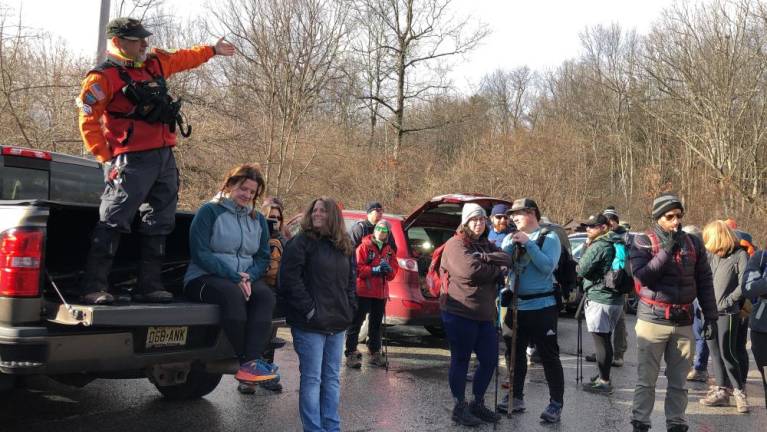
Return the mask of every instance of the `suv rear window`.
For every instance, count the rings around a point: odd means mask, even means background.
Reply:
[[[7,200],[42,199],[44,200],[49,198],[49,171],[26,168],[4,166],[0,172],[0,199]]]

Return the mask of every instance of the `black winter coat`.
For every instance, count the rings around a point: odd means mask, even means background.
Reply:
[[[356,291],[356,275],[354,257],[345,255],[326,238],[316,239],[303,233],[299,233],[287,243],[280,266],[278,293],[286,308],[286,320],[289,325],[297,327],[303,330],[331,334],[346,330],[351,324],[357,308]]]

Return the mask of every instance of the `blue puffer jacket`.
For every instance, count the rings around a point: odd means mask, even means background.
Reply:
[[[251,208],[238,206],[229,198],[217,198],[203,205],[197,212],[190,227],[189,242],[191,260],[184,278],[185,285],[195,278],[205,275],[214,275],[231,280],[236,283],[240,281],[240,272],[247,272],[252,280],[258,280],[263,276],[270,263],[269,232],[266,220],[262,214],[256,212],[256,218],[252,217]]]
[[[749,260],[744,277],[743,290],[744,296],[750,298],[754,304],[750,319],[750,326],[753,331],[767,333],[767,251],[760,251],[755,254]]]

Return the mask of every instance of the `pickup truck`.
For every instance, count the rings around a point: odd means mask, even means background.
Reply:
[[[185,399],[202,397],[215,389],[224,373],[235,373],[238,366],[232,348],[220,328],[217,306],[184,301],[181,292],[183,275],[189,260],[188,233],[193,213],[177,212],[175,231],[168,237],[162,282],[177,298],[170,304],[125,303],[108,306],[78,305],[75,289],[82,275],[91,232],[98,219],[99,198],[104,186],[102,166],[94,160],[63,154],[0,145],[0,390],[12,388],[18,376],[41,374],[67,384],[82,386],[97,378],[148,378],[167,399]],[[139,249],[137,235],[123,235],[110,277],[110,286],[129,292],[134,287]]]

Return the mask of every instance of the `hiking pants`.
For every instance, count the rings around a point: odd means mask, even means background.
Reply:
[[[707,371],[709,355],[709,349],[707,344],[702,335],[704,321],[702,317],[702,313],[696,298],[693,304],[694,310],[693,317],[694,319],[693,324],[693,328],[695,343],[694,368],[698,371]]]
[[[556,305],[537,310],[517,311],[518,333],[515,354],[515,363],[513,381],[513,397],[522,400],[524,396],[524,385],[527,369],[526,347],[532,342],[535,346],[542,363],[546,380],[548,384],[550,399],[563,404],[564,394],[564,377],[562,365],[559,356],[557,330],[559,309]]]
[[[244,362],[261,358],[269,343],[272,332],[271,323],[275,302],[275,293],[261,280],[251,282],[251,296],[247,301],[238,285],[227,279],[211,275],[204,275],[189,281],[184,288],[184,293],[190,300],[204,303],[217,304],[220,309],[220,324],[240,361]]]
[[[346,334],[346,343],[345,356],[357,350],[359,333],[366,316],[369,314],[368,323],[368,340],[367,344],[370,354],[381,351],[382,339],[382,324],[383,316],[385,311],[386,299],[376,299],[372,298],[358,297],[358,307],[352,324]]]
[[[734,389],[743,390],[745,381],[741,375],[742,369],[739,363],[736,349],[740,320],[738,314],[728,314],[724,315],[720,315],[717,320],[717,334],[715,339],[706,341],[712,356],[716,385],[720,387],[726,387],[729,382]]]
[[[615,329],[613,331],[613,338],[614,358],[619,359],[623,359],[624,355],[627,350],[627,338],[628,338],[626,326],[626,308],[625,303],[623,309],[616,323]]]
[[[650,418],[655,402],[655,389],[661,365],[661,359],[665,359],[666,365],[667,388],[664,406],[667,428],[676,425],[686,425],[686,421],[684,416],[688,401],[686,385],[686,378],[691,366],[693,341],[692,326],[661,325],[642,320],[638,320],[636,324],[637,351],[637,381],[634,392],[632,412],[632,420],[649,426]]]
[[[765,394],[765,406],[767,409],[767,332],[759,332],[751,330],[752,351],[755,361],[755,363],[761,375],[763,385]]]
[[[481,321],[465,318],[442,310],[442,318],[450,349],[449,385],[454,398],[459,401],[464,401],[465,395],[466,379],[472,352],[476,354],[478,366],[474,373],[472,384],[472,392],[476,401],[483,401],[485,393],[495,371],[498,360],[498,339],[494,321]]]

